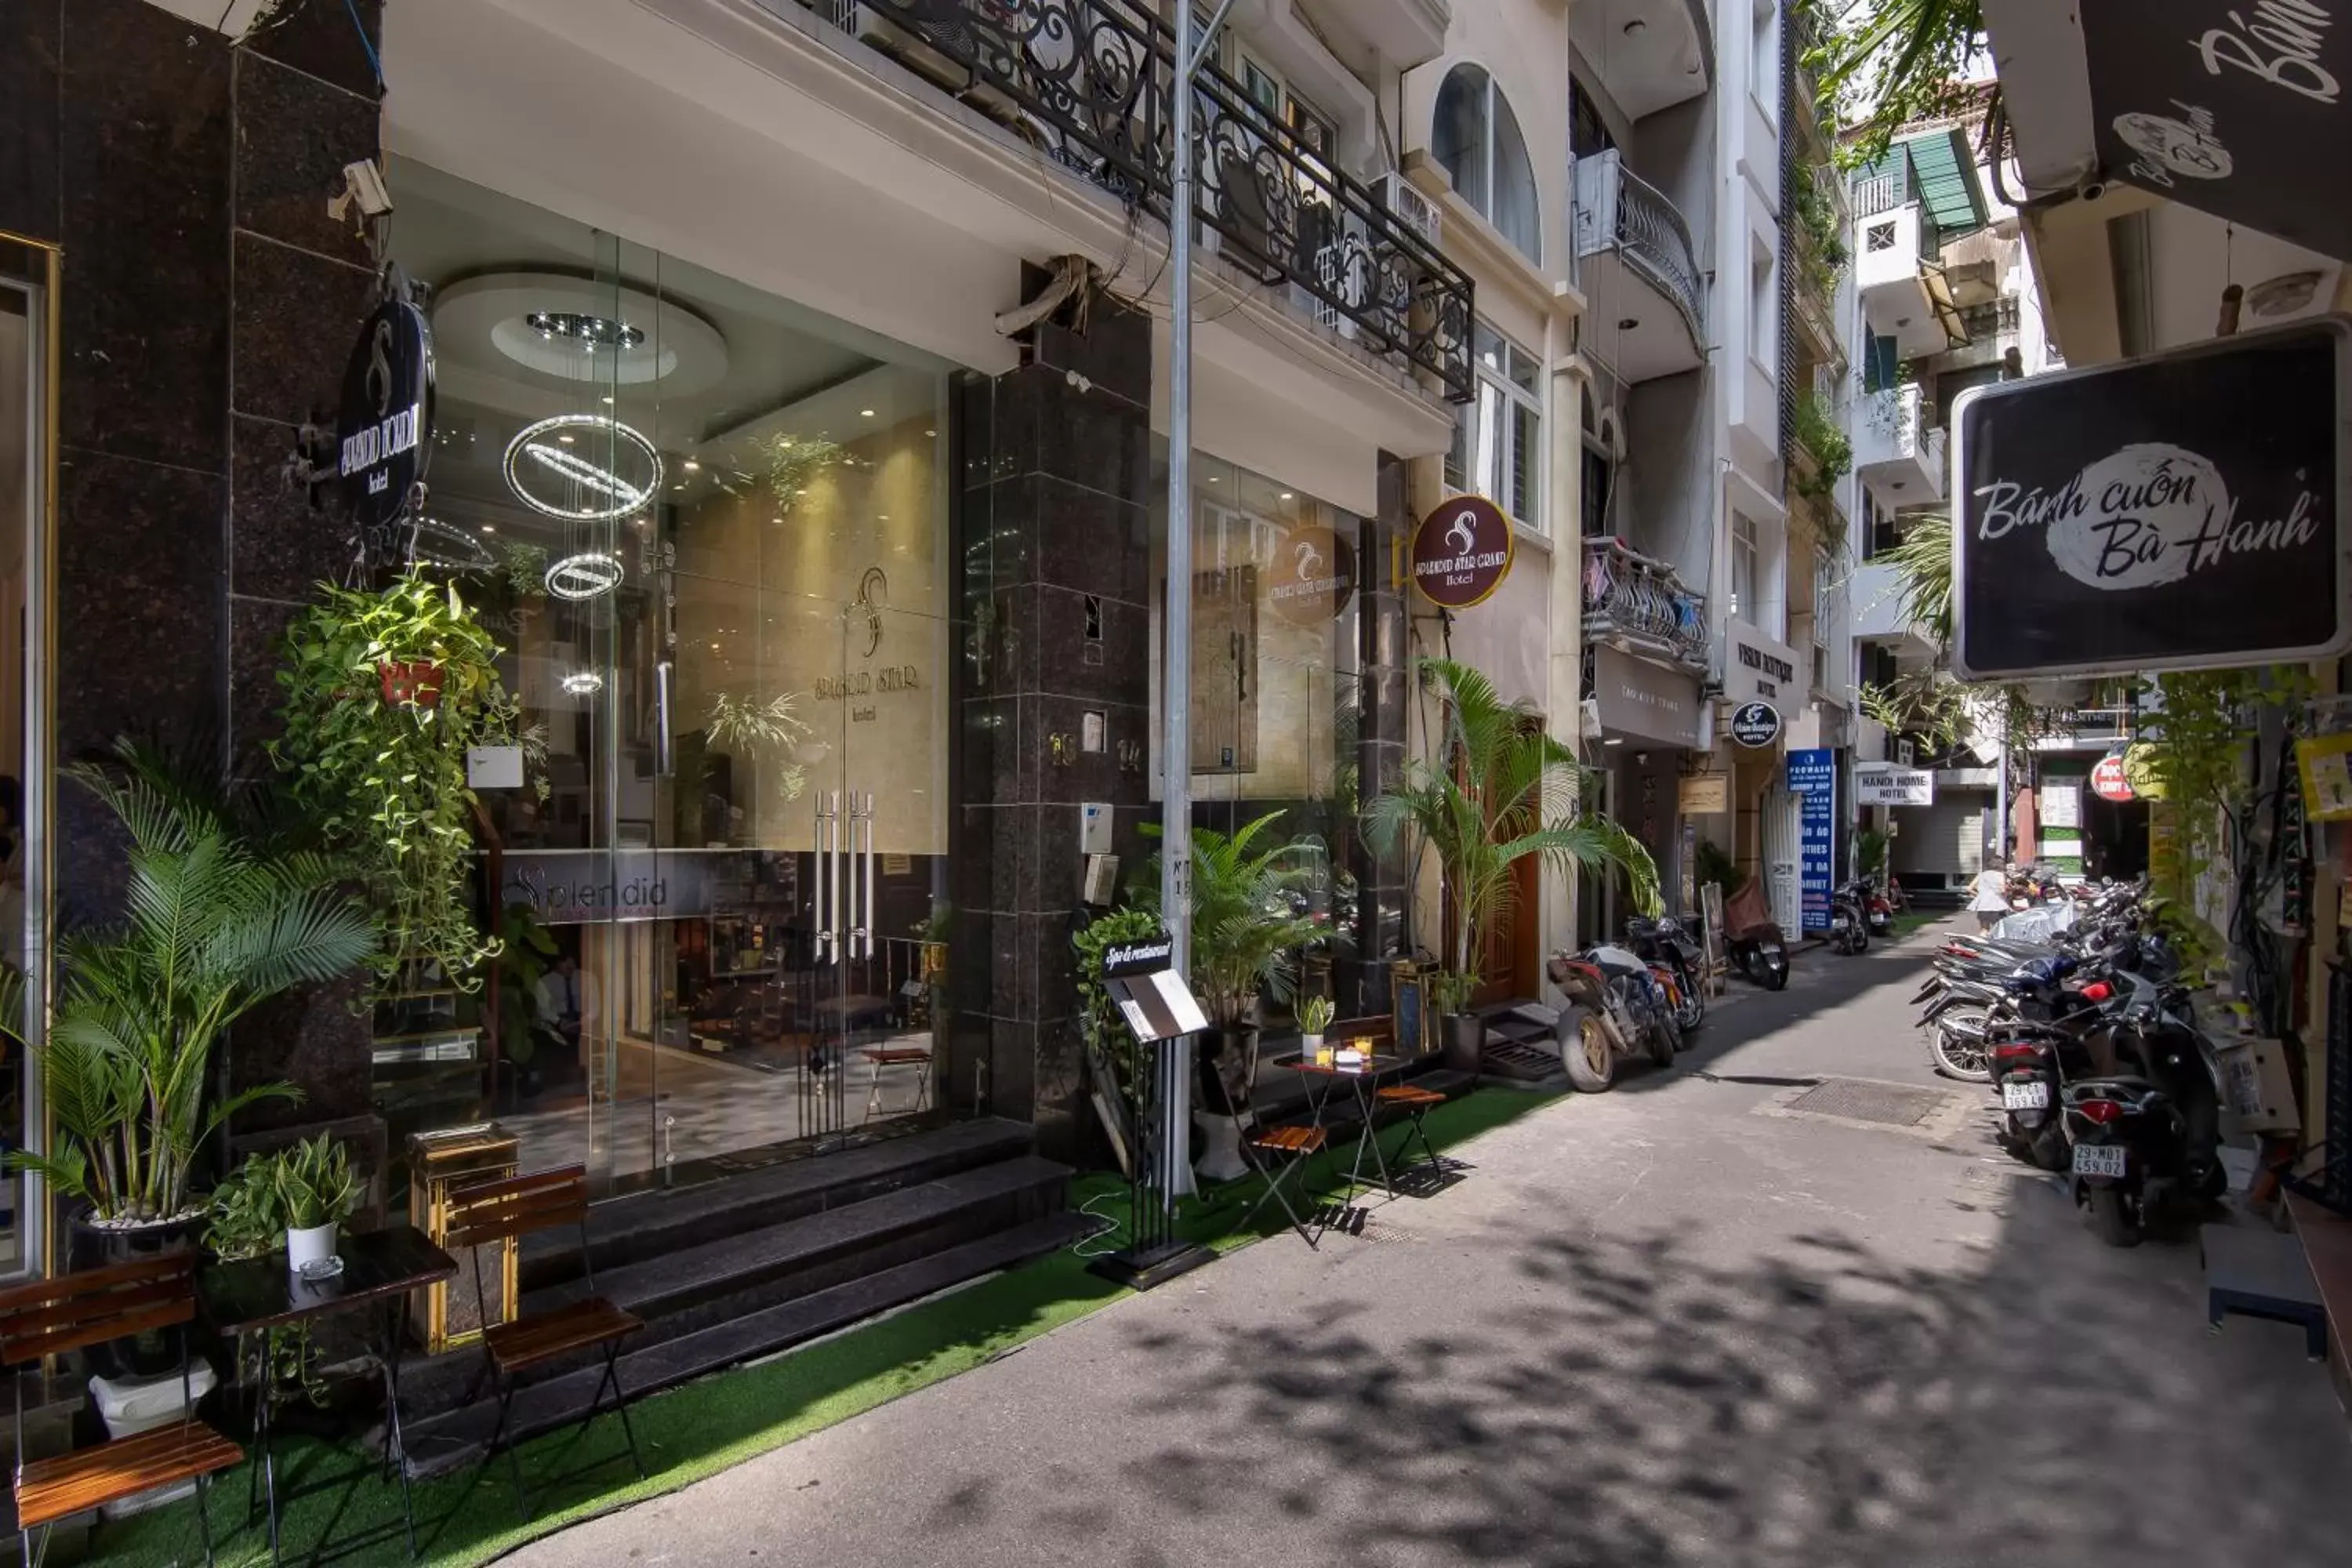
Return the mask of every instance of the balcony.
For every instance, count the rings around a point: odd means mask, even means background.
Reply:
[[[1212,250],[1264,283],[1293,286],[1323,323],[1379,358],[1433,378],[1454,402],[1468,401],[1475,389],[1471,356],[1472,281],[1423,232],[1252,100],[1239,83],[1213,65],[1203,68],[1195,95],[1198,217]],[[1175,167],[1170,122],[1175,67],[1173,31],[1147,0],[799,0],[802,5],[993,119],[1048,159],[1166,224]]]
[[[1705,362],[1705,289],[1687,226],[1672,202],[1624,167],[1621,152],[1613,149],[1579,160],[1575,169],[1573,236],[1579,283],[1588,297],[1585,345],[1611,363],[1622,382],[1635,383],[1697,368]]]
[[[1852,184],[1852,207],[1856,218],[1856,285],[1872,333],[1895,338],[1899,353],[1906,358],[1936,353],[1969,341],[1943,263],[1945,245],[1983,229],[1988,211],[1965,135],[1957,130],[1918,134],[1896,143],[1884,158],[1858,174]]]
[[[1936,503],[1943,499],[1947,479],[1946,432],[1924,422],[1928,416],[1917,384],[1906,384],[1861,395],[1856,406],[1853,438],[1854,468],[1864,484],[1890,509],[1900,510]]]
[[[1891,565],[1874,561],[1859,566],[1853,575],[1849,595],[1853,639],[1889,644],[1899,660],[1907,664],[1932,658],[1937,650],[1927,631],[1912,621],[1906,612],[1901,581]]]
[[[1706,597],[1685,587],[1673,567],[1639,552],[1613,536],[1585,541],[1582,626],[1585,641],[1608,641],[1662,657],[1700,674],[1706,670],[1708,638]]]
[[[1454,11],[1454,0],[1310,0],[1300,7],[1327,36],[1335,33],[1355,40],[1397,68],[1408,69],[1442,55]]]
[[[1705,94],[1712,85],[1715,51],[1705,0],[1581,0],[1570,10],[1570,34],[1585,62],[1629,120],[1637,122],[1648,115]]]

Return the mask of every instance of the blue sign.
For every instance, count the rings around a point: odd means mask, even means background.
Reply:
[[[1832,847],[1835,810],[1836,754],[1831,749],[1800,749],[1787,752],[1787,788],[1800,798],[1800,876],[1801,928],[1805,932],[1829,930],[1833,881]]]

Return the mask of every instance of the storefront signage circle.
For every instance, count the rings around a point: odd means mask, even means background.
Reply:
[[[1482,497],[1466,495],[1449,499],[1424,517],[1412,537],[1409,565],[1414,584],[1429,602],[1447,609],[1468,608],[1483,602],[1497,589],[1509,573],[1515,554],[1514,531],[1508,519],[1494,503]]]
[[[1739,706],[1732,715],[1729,729],[1732,739],[1740,745],[1750,748],[1762,748],[1769,745],[1780,736],[1782,720],[1777,710],[1769,704],[1760,701],[1751,701]]]
[[[2128,778],[2124,757],[2120,754],[2109,754],[2095,764],[2091,774],[2092,789],[2100,798],[2116,803],[2128,802],[2135,798],[2135,792]]]
[[[602,521],[625,518],[644,509],[658,492],[663,474],[662,459],[650,439],[629,426],[607,416],[582,413],[555,416],[527,426],[510,441],[504,457],[505,478],[515,497],[540,513],[566,521]]]
[[[429,461],[435,392],[435,363],[430,329],[421,312],[403,299],[386,299],[369,317],[347,365],[339,405],[337,472],[343,493],[359,523],[378,528],[398,521],[412,504]]]
[[[1294,625],[1311,626],[1329,623],[1347,606],[1356,588],[1356,556],[1353,548],[1328,527],[1308,525],[1294,530],[1276,546],[1266,589],[1267,605],[1277,616]]]

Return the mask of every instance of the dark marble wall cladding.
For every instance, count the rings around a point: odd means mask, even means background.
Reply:
[[[1087,1161],[1102,1154],[1087,1100],[1070,944],[1083,873],[1078,837],[1081,803],[1110,803],[1124,869],[1137,865],[1150,791],[1143,767],[1150,709],[1148,647],[1150,320],[1099,298],[1076,322],[1057,319],[1035,329],[1024,366],[1000,378],[967,380],[959,397],[964,482],[957,516],[965,576],[961,605],[971,628],[954,697],[960,729],[954,785],[960,831],[953,868],[959,936],[950,1091],[967,1103],[983,1077],[992,1110],[1034,1121],[1045,1150]],[[1101,748],[1085,750],[1089,714],[1101,719]]]
[[[293,5],[243,40],[233,40],[141,0],[0,0],[0,228],[63,246],[58,519],[58,745],[62,757],[88,754],[127,730],[247,756],[271,731],[276,637],[296,605],[349,554],[340,530],[282,477],[301,422],[329,414],[371,286],[370,253],[355,227],[327,214],[346,164],[378,153],[378,84],[373,58],[382,0]],[[284,1000],[238,1030],[232,1075],[242,1082],[289,1076],[308,1098],[270,1120],[334,1118],[367,1110],[369,1068],[365,1018],[331,991]],[[68,794],[58,824],[61,915],[100,918],[120,903],[121,845],[103,817]]]
[[[1358,752],[1362,798],[1372,799],[1401,774],[1405,757],[1408,710],[1405,597],[1396,583],[1369,573],[1359,591],[1359,678],[1362,683]],[[1402,849],[1381,856],[1359,834],[1353,837],[1362,952],[1375,955],[1397,952],[1402,943],[1402,917],[1409,897]],[[1380,459],[1377,515],[1361,520],[1358,560],[1388,562],[1398,541],[1410,537],[1413,523],[1406,463],[1384,452]],[[1376,1015],[1390,1010],[1386,960],[1335,964],[1335,979],[1343,1010]]]

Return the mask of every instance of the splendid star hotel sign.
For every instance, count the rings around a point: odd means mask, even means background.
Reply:
[[[1412,539],[1410,568],[1413,584],[1428,601],[1445,609],[1463,609],[1477,605],[1491,595],[1508,574],[1514,557],[1515,542],[1512,523],[1494,503],[1479,496],[1464,495],[1448,499],[1425,517]]]

